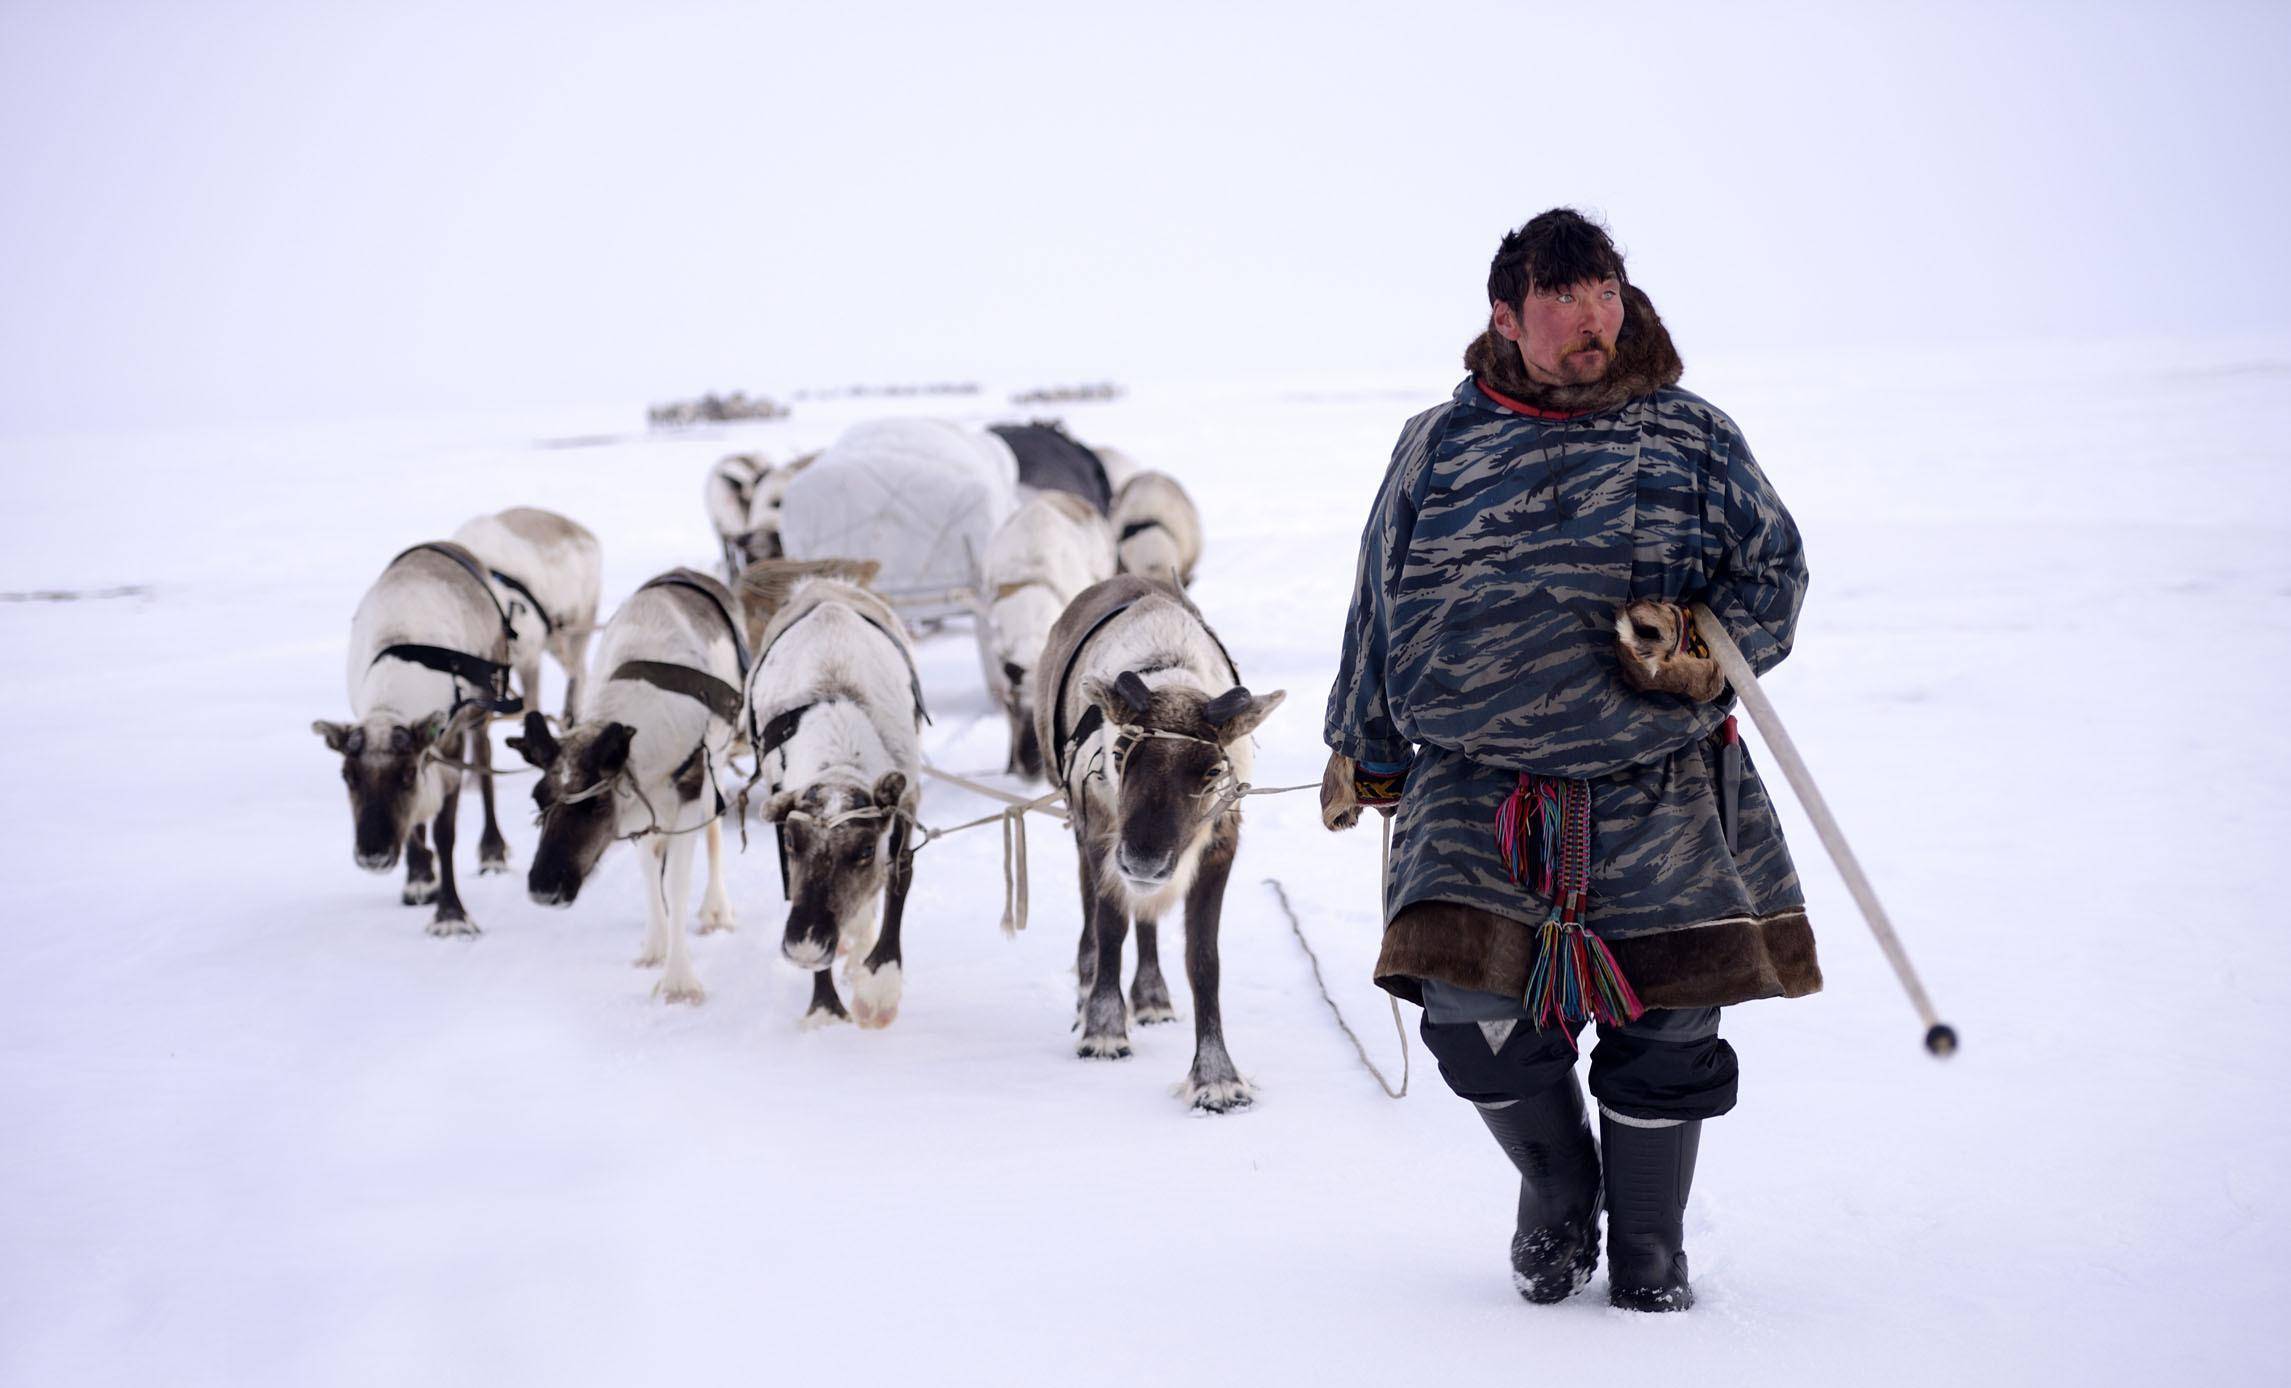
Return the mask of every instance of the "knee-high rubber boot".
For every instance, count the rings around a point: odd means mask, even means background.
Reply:
[[[1522,1176],[1511,1253],[1515,1287],[1530,1302],[1554,1303],[1565,1299],[1586,1285],[1597,1263],[1601,1171],[1578,1082],[1572,1076],[1538,1095],[1498,1107],[1478,1106],[1482,1119]]]
[[[1700,1120],[1645,1127],[1601,1111],[1601,1130],[1608,1218],[1607,1238],[1611,1304],[1619,1308],[1649,1312],[1685,1310],[1694,1303],[1683,1239],[1683,1220],[1699,1146]]]

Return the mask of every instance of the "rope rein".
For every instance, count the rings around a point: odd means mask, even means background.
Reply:
[[[1294,936],[1308,959],[1316,987],[1340,1029],[1351,1043],[1361,1063],[1388,1097],[1397,1100],[1406,1097],[1410,1081],[1410,1050],[1397,999],[1387,994],[1402,1053],[1402,1077],[1397,1089],[1368,1054],[1360,1037],[1349,1024],[1328,989],[1319,958],[1304,935],[1297,915],[1279,879],[1267,878],[1263,883],[1273,889]]]

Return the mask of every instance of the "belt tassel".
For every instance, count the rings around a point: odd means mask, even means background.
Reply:
[[[1551,903],[1550,913],[1538,931],[1538,952],[1525,989],[1524,1006],[1539,1030],[1557,1024],[1574,1044],[1573,1033],[1588,1021],[1619,1025],[1636,1019],[1646,1011],[1606,943],[1582,924],[1589,880],[1591,823],[1590,788],[1588,781],[1523,774],[1498,812],[1495,827],[1498,851],[1514,881],[1524,883]]]

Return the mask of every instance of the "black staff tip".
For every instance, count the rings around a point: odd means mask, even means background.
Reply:
[[[1924,1039],[1925,1048],[1936,1058],[1946,1058],[1955,1053],[1960,1045],[1955,1030],[1946,1024],[1936,1023],[1927,1032]]]

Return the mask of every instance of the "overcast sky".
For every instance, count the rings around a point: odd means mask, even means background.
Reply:
[[[1203,376],[1255,371],[1422,369],[1444,378],[1483,317],[1485,264],[1502,230],[1560,202],[1604,213],[1688,355],[1756,346],[2270,330],[2290,326],[2291,5],[1904,6],[1877,20],[1833,6],[1059,4],[486,6],[0,3],[0,430],[475,409],[859,381]]]

